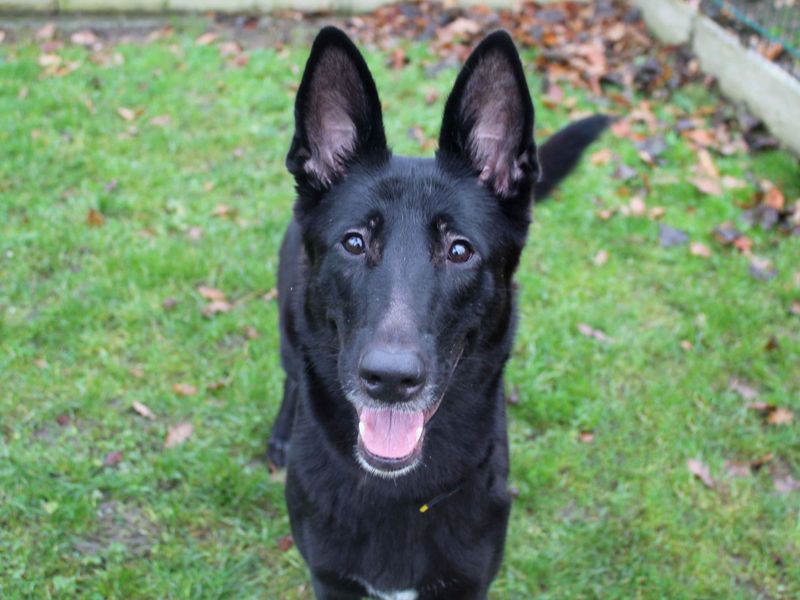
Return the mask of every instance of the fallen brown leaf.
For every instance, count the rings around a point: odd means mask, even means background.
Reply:
[[[736,393],[743,399],[747,401],[752,401],[758,396],[758,392],[751,386],[738,378],[731,378],[729,385],[730,390]]]
[[[593,432],[589,431],[581,431],[579,434],[579,441],[582,443],[588,444],[593,442],[595,436]]]
[[[92,31],[88,29],[84,29],[73,33],[70,37],[70,40],[73,44],[90,47],[98,43],[98,38]]]
[[[222,218],[233,218],[236,214],[236,210],[227,205],[220,203],[215,206],[211,213],[212,216]]]
[[[716,141],[713,135],[705,129],[695,129],[682,132],[682,136],[700,146],[711,146],[715,145]]]
[[[137,116],[136,110],[130,108],[124,107],[119,107],[117,110],[117,114],[126,121],[131,122],[135,120]]]
[[[741,462],[726,460],[724,466],[726,474],[731,477],[749,477],[751,474],[750,464]]]
[[[172,448],[182,444],[187,441],[193,432],[193,424],[183,422],[169,428],[164,444],[165,448]]]
[[[400,69],[404,67],[408,64],[409,60],[406,55],[405,50],[401,47],[397,47],[390,53],[389,65],[394,69]]]
[[[187,383],[175,383],[172,387],[174,393],[179,396],[192,396],[197,394],[197,389],[194,385]]]
[[[720,195],[722,191],[720,182],[714,179],[711,179],[707,177],[695,177],[689,179],[689,182],[701,192],[708,195]]]
[[[171,115],[159,115],[153,117],[148,121],[151,126],[161,127],[165,127],[171,123]]]
[[[520,391],[519,386],[514,385],[506,395],[506,400],[507,404],[512,405],[518,405],[520,401]]]
[[[132,401],[132,409],[139,415],[147,419],[151,420],[155,420],[156,416],[148,406],[138,401]]]
[[[630,122],[626,119],[622,119],[612,124],[611,129],[614,136],[618,137],[627,138],[631,137],[632,133]]]
[[[765,193],[763,199],[763,203],[767,206],[781,212],[784,209],[785,201],[784,195],[778,188],[771,184]]]
[[[612,341],[605,333],[600,330],[594,328],[589,325],[584,323],[579,323],[578,328],[579,332],[586,337],[594,339],[603,343],[608,343]]]
[[[215,301],[220,301],[226,299],[226,294],[221,290],[207,286],[201,285],[196,288],[198,293],[204,298],[208,300]]]
[[[728,476],[733,477],[748,477],[755,471],[757,471],[773,459],[773,453],[768,453],[753,460],[744,462],[727,460],[725,462],[725,471]]]
[[[604,250],[600,250],[593,258],[592,260],[596,267],[602,266],[607,263],[608,259],[609,259],[609,255],[608,251]]]
[[[690,245],[690,251],[692,255],[704,258],[708,258],[711,256],[711,252],[709,248],[703,244],[699,242],[692,242]]]
[[[766,413],[772,412],[776,409],[776,405],[760,401],[758,402],[751,402],[746,404],[745,408],[759,412]]]
[[[242,52],[243,48],[238,42],[232,41],[228,41],[222,42],[218,45],[219,52],[222,57],[234,56]]]
[[[86,222],[88,226],[93,227],[100,227],[104,224],[105,220],[102,214],[96,210],[91,207],[87,212],[86,218]]]
[[[793,421],[794,416],[792,411],[788,409],[780,407],[776,408],[768,414],[767,421],[768,423],[774,425],[790,425]]]
[[[733,241],[733,245],[736,249],[742,253],[747,253],[752,249],[753,243],[751,239],[743,235],[741,235]]]
[[[719,177],[719,172],[715,165],[711,156],[707,149],[701,148],[697,150],[698,160],[698,169],[701,175],[712,180],[717,180]]]
[[[123,459],[123,453],[119,451],[114,451],[105,455],[103,462],[103,466],[108,467],[112,467],[118,465]]]
[[[628,205],[629,210],[631,215],[638,217],[645,215],[647,210],[646,205],[642,197],[637,195],[632,198],[631,199]]]
[[[134,400],[131,406],[136,414],[146,419],[155,420],[156,416],[150,408],[145,403]]]
[[[162,301],[162,308],[165,310],[171,310],[176,307],[178,303],[177,299],[172,297],[168,297]]]
[[[670,248],[682,245],[688,243],[688,235],[685,231],[660,223],[659,226],[659,244],[664,248]]]
[[[768,259],[751,256],[748,271],[753,278],[763,281],[767,281],[773,278],[777,275],[777,271]]]
[[[777,337],[775,335],[771,335],[768,340],[764,347],[765,351],[769,352],[774,351],[780,349],[780,344]]]
[[[230,67],[237,68],[241,68],[246,66],[249,62],[250,58],[248,54],[242,53],[238,53],[225,63]]]
[[[682,340],[680,343],[680,347],[685,351],[690,351],[693,347],[692,343],[688,340]]]
[[[51,22],[48,22],[39,29],[37,31],[35,35],[36,39],[41,41],[45,40],[49,40],[53,39],[55,35],[56,29],[55,23]]]
[[[444,42],[452,42],[454,39],[477,34],[481,28],[477,22],[471,19],[463,17],[458,17],[444,27],[439,30],[439,39]]]
[[[747,183],[744,181],[728,175],[724,175],[721,179],[722,186],[727,189],[742,189],[747,187]]]
[[[291,535],[287,535],[277,540],[277,545],[278,549],[282,552],[286,552],[292,548],[294,544],[293,539]]]
[[[715,489],[716,484],[711,476],[709,467],[700,461],[695,459],[687,459],[687,467],[691,474],[698,478],[708,489]]]
[[[796,480],[790,475],[786,475],[782,477],[777,477],[773,480],[775,489],[780,493],[785,494],[800,490],[800,481]]]
[[[195,43],[200,46],[210,45],[219,38],[218,34],[211,32],[206,32],[196,38]]]
[[[45,69],[51,69],[57,67],[61,64],[63,59],[60,55],[51,53],[43,53],[38,57],[37,62],[39,66]]]
[[[593,165],[601,165],[606,164],[612,159],[613,155],[612,151],[608,148],[604,148],[593,153],[590,157],[590,163]]]
[[[206,305],[202,310],[202,314],[207,317],[210,317],[219,313],[225,313],[230,312],[233,308],[232,304],[225,300],[215,300]]]
[[[278,293],[277,288],[273,288],[268,291],[268,292],[264,294],[263,299],[264,301],[268,302],[276,300],[278,296]]]

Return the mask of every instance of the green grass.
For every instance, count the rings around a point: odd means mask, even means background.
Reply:
[[[95,66],[84,50],[68,46],[61,54],[82,64],[68,76],[41,78],[36,45],[25,41],[0,47],[0,598],[309,598],[308,576],[297,550],[281,551],[277,542],[289,532],[281,482],[258,461],[281,396],[276,305],[261,296],[275,285],[277,247],[291,211],[294,188],[282,164],[291,134],[291,102],[307,48],[253,51],[245,68],[228,68],[214,46],[197,47],[191,30],[148,45],[119,45],[123,66]],[[786,310],[800,295],[800,239],[751,230],[755,254],[772,260],[779,274],[767,283],[749,277],[745,258],[711,240],[710,229],[724,220],[735,220],[754,189],[725,191],[721,198],[702,196],[686,180],[695,159],[687,143],[668,131],[665,165],[654,170],[640,161],[630,141],[608,135],[600,142],[653,182],[647,205],[665,207],[664,221],[713,249],[711,259],[692,256],[687,247],[660,248],[657,221],[632,217],[596,218],[594,200],[616,207],[627,201],[611,165],[583,166],[552,200],[539,208],[520,270],[521,324],[507,384],[519,389],[519,404],[509,407],[513,460],[511,483],[517,490],[504,566],[493,588],[492,598],[797,598],[800,594],[800,493],[780,494],[773,487],[771,469],[800,475],[799,426],[767,426],[728,387],[731,376],[744,378],[761,391],[760,399],[800,411],[800,321]],[[454,69],[426,80],[422,64],[436,62],[423,46],[409,46],[410,67],[387,71],[384,55],[368,54],[382,93],[389,137],[398,153],[421,154],[407,130],[414,125],[435,136]],[[791,200],[800,196],[796,158],[778,152],[717,159],[722,174],[773,179]],[[690,89],[652,107],[671,127],[673,106],[692,110],[720,102],[706,89]],[[222,289],[235,304],[233,311],[207,319],[196,287],[202,284]],[[725,460],[751,460],[771,452],[773,461],[749,478],[732,479],[725,474]],[[195,433],[180,447],[164,449],[167,428],[180,422],[193,423]],[[689,457],[708,463],[719,489],[708,490],[686,470]],[[552,131],[569,120],[566,110],[538,107],[538,128]],[[614,340],[605,345],[578,333],[579,322],[600,329]],[[144,402],[158,417],[151,422],[131,411],[132,401]],[[177,396],[171,387],[178,382],[197,385],[197,395]],[[122,106],[143,111],[132,124],[116,114]],[[104,215],[102,227],[86,224],[90,208]],[[218,203],[236,211],[234,219],[212,215]],[[597,268],[591,259],[600,249],[610,252],[607,264]],[[567,89],[582,109],[594,109],[579,92]],[[171,115],[167,126],[149,125],[152,116]],[[121,463],[103,466],[110,452],[122,452]],[[593,443],[580,443],[580,431],[594,431]],[[441,95],[430,107],[423,99],[433,89]],[[764,350],[771,335],[780,342],[777,351]],[[223,379],[228,385],[211,392],[204,386]],[[178,302],[170,311],[161,306],[167,297]],[[203,228],[200,240],[188,235],[193,227]],[[532,90],[540,86],[531,69]]]

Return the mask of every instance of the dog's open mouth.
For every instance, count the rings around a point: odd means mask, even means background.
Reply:
[[[365,407],[358,409],[359,424],[358,449],[360,457],[369,467],[387,475],[399,474],[413,466],[420,456],[427,422],[438,409],[438,404],[428,411],[404,411],[391,408],[374,409]]]

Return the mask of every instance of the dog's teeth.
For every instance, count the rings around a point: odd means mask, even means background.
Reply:
[[[365,429],[365,425],[364,422],[360,421],[359,422],[359,434],[363,437]]]
[[[418,427],[416,430],[416,438],[417,442],[421,437],[423,432],[423,427]]]

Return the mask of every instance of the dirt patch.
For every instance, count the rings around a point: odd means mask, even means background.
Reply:
[[[147,556],[158,539],[160,531],[158,525],[148,518],[140,508],[132,504],[112,500],[103,503],[98,506],[96,514],[97,526],[93,535],[78,540],[73,544],[75,549],[82,555],[101,555],[107,553],[113,545],[121,545],[125,547],[127,554],[137,557]]]

